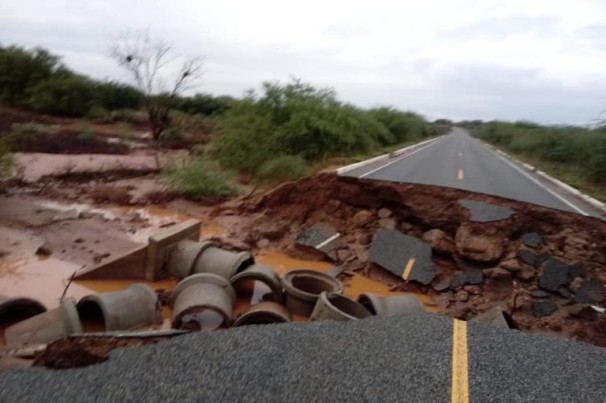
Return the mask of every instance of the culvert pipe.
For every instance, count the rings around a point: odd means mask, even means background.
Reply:
[[[188,327],[187,322],[199,321],[200,330],[204,327],[201,318],[198,320],[197,315],[209,311],[220,315],[223,325],[227,327],[231,326],[232,322],[232,313],[233,307],[236,301],[236,294],[229,281],[219,275],[211,273],[198,273],[187,277],[176,286],[171,296],[171,306],[173,307],[172,324],[173,328],[179,329]],[[217,328],[220,324],[221,323],[217,323]]]
[[[416,297],[409,295],[398,295],[385,297],[381,297],[371,293],[363,293],[358,297],[357,301],[369,310],[373,315],[382,316],[387,316],[413,314],[424,313],[425,311],[423,305]]]
[[[179,279],[184,278],[191,274],[194,269],[195,263],[203,251],[211,246],[211,242],[200,242],[189,240],[182,240],[176,244],[171,253],[166,268],[167,273]]]
[[[266,301],[252,306],[234,322],[234,326],[254,325],[261,324],[286,323],[291,321],[291,315],[285,307],[279,303]]]
[[[5,326],[19,322],[47,311],[46,307],[38,301],[30,298],[22,297],[7,297],[0,294],[0,324]]]
[[[274,301],[280,304],[284,304],[284,298],[282,288],[282,282],[280,278],[273,269],[267,266],[258,264],[254,264],[232,277],[230,281],[233,287],[237,290],[240,283],[248,280],[259,281],[267,285],[272,292]]]
[[[136,329],[145,326],[162,323],[161,310],[161,306],[156,293],[153,289],[146,285],[142,284],[134,284],[121,291],[103,293],[86,296],[79,301],[77,307],[82,319],[85,320],[92,316],[95,317],[100,314],[104,323],[104,330],[108,331]]]
[[[18,346],[30,344],[45,344],[53,341],[73,334],[82,332],[82,325],[77,312],[75,300],[72,298],[65,298],[58,307],[17,323],[9,327],[5,331],[5,339],[8,346]]]
[[[340,321],[364,319],[373,315],[366,308],[356,301],[342,294],[322,292],[319,297],[310,317],[311,321],[322,320],[336,320]]]
[[[335,278],[325,273],[308,270],[294,270],[285,274],[282,278],[282,282],[285,292],[285,300],[287,309],[292,313],[308,317],[310,316],[319,297],[322,292],[328,292],[341,294],[344,290],[341,282]]]
[[[254,259],[250,253],[245,251],[239,252],[229,251],[213,246],[209,246],[203,250],[201,254],[196,261],[193,269],[193,273],[210,273],[218,275],[229,281],[236,273],[237,273],[254,263]]]

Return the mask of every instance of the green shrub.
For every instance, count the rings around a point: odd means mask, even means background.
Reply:
[[[198,158],[190,159],[180,166],[173,164],[164,171],[167,177],[171,190],[186,197],[197,199],[212,197],[221,197],[232,196],[237,194],[236,190],[228,184],[226,177],[216,164],[208,160]]]
[[[185,137],[183,133],[179,127],[172,126],[167,129],[160,134],[159,140],[162,142],[180,142],[185,140]]]
[[[310,174],[310,168],[306,161],[301,156],[295,156],[283,155],[268,161],[260,168],[257,177],[259,182],[269,184],[273,184],[285,181],[297,180]]]
[[[94,142],[96,139],[96,134],[93,132],[89,130],[81,130],[77,135],[77,141],[83,143],[87,143]]]
[[[38,112],[61,115],[74,116],[85,116],[90,110],[94,104],[94,83],[86,78],[72,74],[66,74],[62,75],[56,75],[49,79],[41,82],[27,90],[25,104],[32,109]]]

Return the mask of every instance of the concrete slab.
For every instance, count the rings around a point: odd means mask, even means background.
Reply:
[[[369,259],[372,262],[390,271],[396,275],[408,281],[415,281],[426,285],[431,283],[435,276],[435,267],[431,258],[431,247],[427,244],[414,237],[408,236],[396,230],[381,229],[377,233],[371,245]]]
[[[140,245],[131,250],[112,258],[110,258],[99,264],[91,268],[78,273],[75,278],[79,280],[105,280],[109,279],[116,280],[146,279],[146,271],[147,245]]]
[[[145,274],[145,279],[151,281],[160,277],[162,268],[170,256],[170,252],[177,242],[187,239],[198,241],[200,236],[201,223],[199,220],[191,219],[181,223],[170,227],[151,236],[150,236],[147,250]]]
[[[479,222],[487,222],[500,221],[508,218],[516,212],[509,208],[472,200],[459,200],[459,204],[470,212],[470,221]]]

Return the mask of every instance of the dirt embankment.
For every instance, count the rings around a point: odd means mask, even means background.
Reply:
[[[521,330],[552,333],[606,347],[606,315],[597,311],[604,305],[604,285],[606,281],[606,223],[600,220],[505,199],[455,189],[413,184],[399,184],[322,174],[296,182],[285,184],[258,199],[227,203],[216,208],[214,214],[217,219],[237,215],[244,226],[231,231],[229,240],[240,247],[281,249],[299,257],[333,260],[337,264],[392,285],[396,289],[414,291],[434,296],[438,302],[442,313],[466,320],[472,319],[496,306],[504,308],[513,327]],[[432,260],[435,267],[435,278],[427,285],[409,282],[369,261],[369,252],[376,233],[381,229],[396,229],[404,234],[423,240],[432,246]],[[345,242],[340,248],[327,256],[315,250],[295,246],[299,233],[319,223],[328,224],[341,234]],[[511,213],[501,217],[473,219],[474,201],[484,202]]]

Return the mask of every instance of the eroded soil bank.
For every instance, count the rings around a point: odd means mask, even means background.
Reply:
[[[230,232],[229,241],[242,248],[275,248],[299,257],[326,259],[389,285],[394,289],[411,291],[432,296],[438,301],[440,312],[461,319],[470,320],[496,306],[502,306],[509,315],[512,326],[525,331],[552,333],[606,347],[606,314],[598,312],[604,305],[604,285],[606,281],[606,223],[601,220],[505,199],[450,188],[413,184],[400,184],[323,174],[296,182],[285,184],[259,198],[226,203],[216,208],[212,217],[237,216],[241,225]],[[376,233],[382,228],[395,230],[430,243],[436,277],[427,285],[406,281],[369,261],[369,251]],[[302,231],[319,223],[329,224],[347,241],[341,248],[328,255],[296,246],[296,240]],[[485,218],[473,219],[473,211],[465,207],[465,200],[483,202],[512,211],[507,218],[500,217],[484,222]]]

